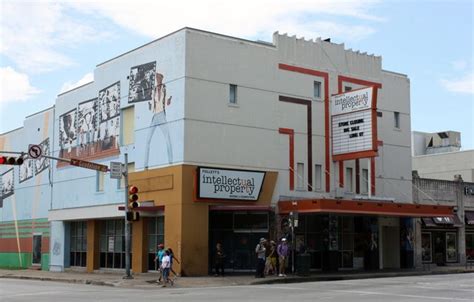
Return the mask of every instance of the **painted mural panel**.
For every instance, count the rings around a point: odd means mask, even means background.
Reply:
[[[34,160],[30,159],[27,157],[24,158],[24,162],[23,164],[19,166],[19,182],[21,183],[33,177],[34,164]]]
[[[73,153],[71,152],[76,151],[72,149],[76,146],[77,131],[76,130],[76,118],[77,110],[73,109],[61,115],[59,119],[59,142],[61,151],[60,152],[60,157],[66,157],[65,153]]]
[[[100,91],[99,92],[99,108],[100,122],[98,131],[99,147],[100,151],[114,150],[119,150],[120,117],[120,82],[116,82],[116,83]]]
[[[1,199],[4,199],[14,194],[14,170],[13,168],[1,174],[2,191],[1,189],[1,193],[2,197]]]
[[[149,101],[152,99],[152,95],[155,84],[156,62],[152,62],[140,65],[131,68],[130,72],[129,81],[129,103],[145,101]]]
[[[98,132],[97,121],[98,103],[97,98],[79,103],[77,111],[77,122],[78,144],[78,148],[77,155],[80,157],[89,155],[92,153],[93,143],[97,141],[97,136]]]
[[[50,159],[46,158],[42,156],[35,161],[35,175],[37,175],[46,169],[50,166]],[[46,139],[42,141],[39,145],[40,145],[43,151],[43,155],[50,155],[50,143],[49,138],[46,138]]]

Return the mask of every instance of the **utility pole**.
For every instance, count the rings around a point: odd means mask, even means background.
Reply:
[[[129,200],[128,189],[129,184],[128,181],[128,153],[124,153],[124,165],[122,173],[124,177],[125,186],[124,190],[125,198],[124,204],[125,208],[124,214],[125,224],[125,257],[126,275],[122,278],[127,279],[133,279],[130,269],[131,269],[130,260],[130,245],[131,247],[130,240],[130,222],[127,218],[127,215],[130,210],[128,204]]]

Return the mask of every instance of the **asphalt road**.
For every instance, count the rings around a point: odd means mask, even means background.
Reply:
[[[11,301],[94,301],[194,301],[273,301],[347,301],[356,302],[381,301],[385,302],[406,301],[474,301],[474,273],[469,274],[437,275],[340,281],[249,286],[236,286],[193,288],[179,288],[179,285],[173,288],[133,289],[42,281],[10,279],[0,279],[0,301],[4,302]]]

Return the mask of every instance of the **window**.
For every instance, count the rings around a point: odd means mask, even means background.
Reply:
[[[154,261],[157,250],[157,244],[165,243],[164,234],[164,216],[160,216],[156,217],[150,217],[148,220],[148,270],[157,270],[156,264]]]
[[[369,184],[368,177],[368,169],[362,169],[362,178],[361,180],[362,184],[361,189],[363,194],[367,194],[368,192],[368,182]]]
[[[346,92],[352,91],[352,87],[348,86],[345,86],[344,89],[345,93]]]
[[[118,219],[114,220],[106,220],[100,221],[100,233],[99,240],[100,242],[99,246],[100,252],[99,267],[112,268],[125,268],[125,242],[124,223],[123,219]],[[131,225],[131,235],[130,242],[133,242],[132,233],[133,235],[133,225]],[[131,261],[133,261],[133,255],[131,255]]]
[[[104,187],[105,173],[100,171],[97,171],[96,178],[96,191],[98,192],[102,192],[104,191]]]
[[[457,262],[457,250],[456,237],[456,233],[446,233],[446,262]]]
[[[321,82],[317,81],[314,81],[314,86],[313,84],[314,92],[314,98],[316,99],[320,99],[321,97]]]
[[[296,172],[297,176],[297,189],[304,189],[304,163],[297,163],[297,174]]]
[[[317,190],[321,190],[322,186],[322,165],[316,164],[315,167],[315,189]]]
[[[70,266],[74,266],[85,267],[87,258],[87,223],[83,221],[76,221],[70,223]]]
[[[118,189],[123,189],[125,186],[125,179],[122,175],[122,178],[118,180]],[[128,173],[135,172],[135,164],[133,161],[132,163],[128,163]]]
[[[467,261],[472,262],[474,262],[474,233],[466,233],[466,255]]]
[[[122,110],[122,145],[126,145],[133,144],[134,142],[134,106],[132,106]]]
[[[431,233],[422,233],[422,261],[427,263],[432,262],[432,248]]]
[[[396,129],[400,129],[400,113],[398,112],[394,112],[394,126]]]
[[[238,103],[237,102],[237,85],[230,84],[229,87],[229,103],[234,104]]]
[[[345,185],[347,192],[353,192],[353,169],[351,168],[346,168]]]

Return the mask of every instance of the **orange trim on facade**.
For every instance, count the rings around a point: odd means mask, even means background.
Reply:
[[[305,68],[279,63],[279,69],[300,73],[324,78],[324,98],[325,120],[325,180],[325,184],[326,192],[330,192],[330,140],[329,125],[330,121],[329,110],[329,73],[316,70],[312,69]]]
[[[299,213],[327,213],[346,214],[375,215],[406,217],[430,217],[453,216],[453,207],[449,206],[429,205],[423,205],[403,203],[395,203],[371,201],[361,201],[329,199],[312,199],[310,200],[299,200],[293,205],[294,201],[280,201],[278,204],[280,214],[286,214],[297,211]]]
[[[289,174],[290,179],[289,182],[289,187],[290,191],[294,191],[294,131],[293,129],[285,128],[279,128],[279,133],[281,134],[285,134],[289,135],[289,165],[290,169]]]
[[[348,153],[344,154],[336,155],[333,156],[333,160],[336,161],[343,161],[356,159],[365,158],[374,157],[378,156],[378,152],[371,150],[367,150],[369,151],[364,151]]]
[[[339,187],[342,188],[344,187],[344,161],[340,161],[338,162],[339,170]]]
[[[376,174],[375,167],[375,157],[371,157],[370,160],[371,173],[370,177],[371,189],[372,187],[371,192],[372,195],[376,195],[376,191],[375,178]]]

